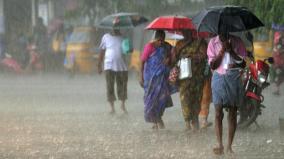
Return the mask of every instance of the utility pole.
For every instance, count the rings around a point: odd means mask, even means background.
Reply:
[[[4,0],[0,0],[0,34],[4,34],[5,32],[5,23],[4,8]]]
[[[38,7],[37,3],[38,5],[37,0],[32,0],[32,26],[34,27],[36,24],[36,19],[38,15]]]

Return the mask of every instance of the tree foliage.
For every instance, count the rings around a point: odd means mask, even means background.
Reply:
[[[171,3],[167,0],[79,0],[79,7],[75,10],[69,11],[65,14],[65,18],[79,18],[83,16],[87,16],[90,20],[90,23],[96,22],[96,21],[107,15],[119,12],[137,12],[151,19],[158,16],[168,14],[180,13],[185,10],[186,12],[196,10],[196,8],[200,8],[205,2],[199,2],[187,0],[176,0],[175,3]],[[219,1],[221,0],[216,0]]]
[[[267,27],[270,27],[272,23],[284,24],[284,18],[282,10],[284,7],[284,0],[213,0],[196,1],[186,0],[174,0],[175,3],[171,3],[167,0],[78,0],[80,4],[77,10],[70,11],[66,12],[65,17],[68,18],[74,18],[78,17],[87,16],[90,20],[90,24],[101,18],[107,15],[112,14],[118,12],[137,12],[142,14],[150,18],[153,18],[161,15],[168,14],[187,12],[195,13],[203,7],[207,7],[211,5],[219,5],[224,2],[225,4],[238,5],[246,7],[257,15]]]
[[[264,23],[266,27],[271,27],[272,23],[283,24],[284,24],[283,7],[284,9],[284,0],[224,0],[226,4],[238,5],[246,7],[254,13],[255,13],[258,18]]]

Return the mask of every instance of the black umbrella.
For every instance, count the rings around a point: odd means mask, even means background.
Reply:
[[[206,31],[218,34],[218,33],[225,32],[236,32],[248,30],[259,27],[264,26],[264,24],[251,12],[246,8],[245,7],[235,6],[217,6],[215,7],[211,7],[204,10],[199,13],[192,19],[194,24],[199,32],[204,32]]]
[[[148,20],[148,19],[142,16],[137,13],[116,13],[118,14],[114,14],[104,17],[97,26],[98,28],[115,29],[127,29],[132,28],[136,26],[147,22]]]

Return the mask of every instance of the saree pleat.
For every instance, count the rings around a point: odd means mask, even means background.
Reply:
[[[149,58],[145,64],[144,69],[144,88],[145,92],[144,97],[144,117],[146,121],[147,122],[151,122],[155,123],[161,120],[161,116],[162,116],[166,108],[169,107],[173,106],[173,104],[171,96],[172,93],[176,92],[177,89],[169,84],[168,79],[170,68],[163,63],[166,57],[165,50],[165,48],[159,47],[160,48],[156,48],[156,50]]]

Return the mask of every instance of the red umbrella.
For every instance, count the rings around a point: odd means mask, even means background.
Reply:
[[[193,34],[193,37],[207,38],[209,36],[208,32],[197,32],[194,25],[193,24],[191,19],[187,17],[183,16],[162,16],[157,18],[149,24],[149,25],[145,28],[151,30],[156,30],[160,29],[163,30],[167,30],[172,33],[182,34],[177,30],[185,29],[189,29],[192,30]]]
[[[146,28],[146,29],[159,30],[157,29],[166,30],[171,30],[188,29],[195,29],[195,28],[190,18],[183,16],[162,16],[157,18],[149,24]]]

